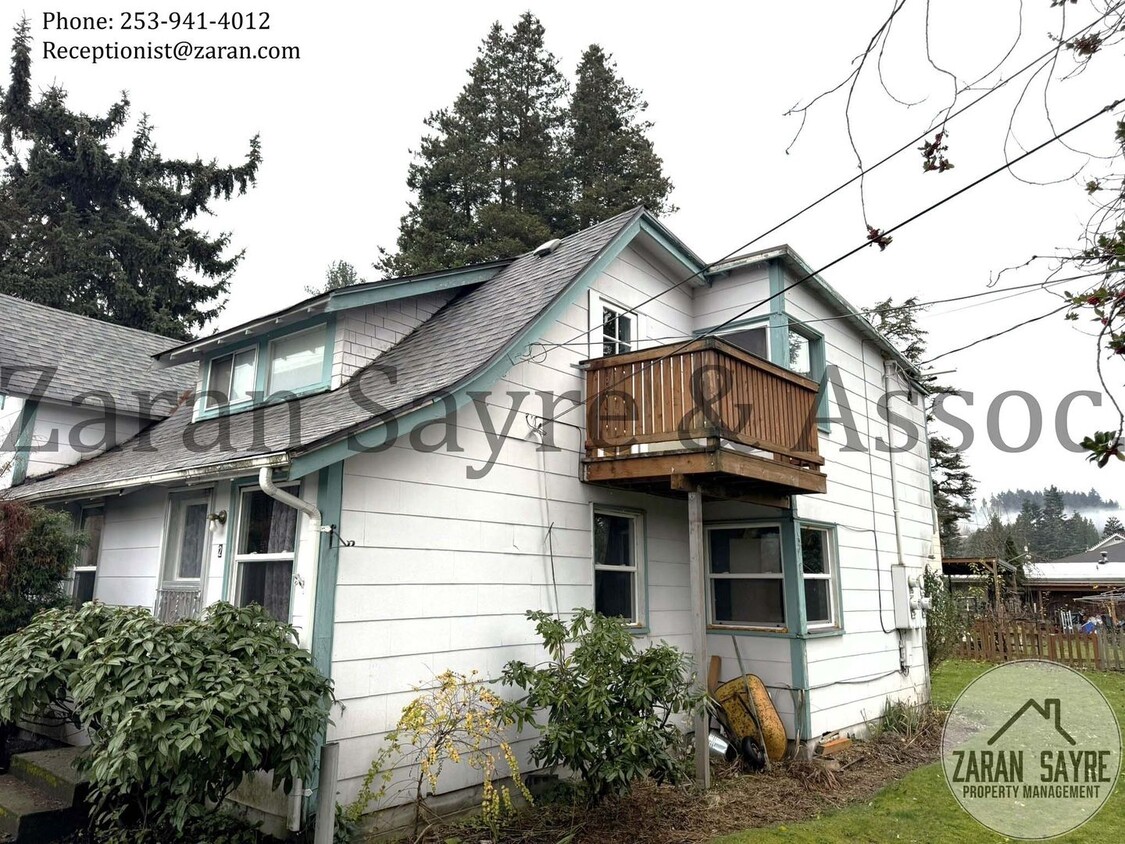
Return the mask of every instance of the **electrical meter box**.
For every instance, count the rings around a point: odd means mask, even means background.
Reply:
[[[891,573],[892,596],[895,624],[896,629],[907,630],[915,626],[912,615],[911,600],[911,589],[906,566],[899,564],[895,564],[890,567]]]

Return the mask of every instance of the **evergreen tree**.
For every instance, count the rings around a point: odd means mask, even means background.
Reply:
[[[496,21],[481,45],[466,84],[451,108],[432,113],[425,121],[432,133],[424,137],[406,182],[416,196],[401,221],[397,255],[382,251],[376,268],[389,275],[404,275],[520,254],[551,238],[574,230],[561,152],[565,121],[566,81],[557,69],[557,59],[545,48],[543,27],[531,13],[523,13],[509,34]]]
[[[656,215],[675,211],[668,198],[673,186],[662,170],[663,163],[646,134],[653,124],[640,118],[647,107],[638,89],[628,86],[618,74],[613,59],[595,44],[585,50],[577,69],[577,80],[569,111],[568,170],[576,193],[574,211],[578,228],[583,228],[638,205],[644,205]]]
[[[609,56],[597,45],[587,48],[578,67],[577,87],[568,105],[568,85],[553,54],[546,49],[542,24],[526,12],[509,32],[495,22],[480,47],[467,82],[451,107],[432,113],[425,122],[428,128],[408,172],[407,186],[415,195],[400,223],[396,254],[382,248],[375,268],[387,276],[405,275],[522,254],[549,239],[566,235],[642,203],[658,214],[674,211],[667,198],[673,185],[662,173],[662,162],[645,134],[652,125],[641,117],[647,106],[638,90],[624,84]]]
[[[1125,527],[1117,516],[1109,516],[1105,523],[1101,535],[1102,538],[1107,538],[1115,534],[1125,535]]]
[[[953,448],[948,438],[932,433],[928,440],[934,506],[937,511],[940,537],[944,554],[958,554],[962,539],[959,528],[960,523],[972,514],[976,483],[962,454]],[[925,352],[927,332],[917,324],[917,314],[921,309],[915,296],[896,306],[890,297],[863,311],[867,317],[903,354],[912,364],[919,365]],[[957,393],[954,388],[939,384],[934,376],[923,372],[922,379],[932,396]],[[927,410],[928,418],[932,420],[932,410]]]
[[[305,285],[305,291],[309,296],[314,296],[357,284],[365,283],[366,279],[360,276],[353,265],[343,260],[337,260],[330,263],[326,270],[324,283],[319,287],[314,287],[310,285]]]
[[[254,183],[260,160],[259,140],[253,137],[245,164],[226,168],[213,161],[165,160],[156,149],[148,116],[140,119],[127,150],[115,154],[108,147],[129,120],[130,102],[125,94],[100,117],[70,110],[65,89],[53,84],[34,100],[31,94],[31,30],[25,17],[15,29],[9,84],[0,103],[0,134],[2,138],[0,185],[0,292],[115,323],[184,339],[220,312],[231,276],[243,254],[225,255],[231,242],[228,232],[211,236],[189,225],[196,217],[209,214],[212,201],[243,193]]]

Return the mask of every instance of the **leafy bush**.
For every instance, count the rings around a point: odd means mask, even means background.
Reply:
[[[680,650],[663,643],[638,652],[626,622],[580,608],[568,624],[540,611],[528,612],[551,660],[535,667],[520,661],[509,662],[503,671],[502,683],[524,689],[527,697],[506,707],[518,725],[534,724],[537,710],[548,710],[541,740],[531,751],[532,759],[546,766],[566,765],[578,773],[585,785],[588,799],[593,803],[609,795],[627,793],[635,780],[649,775],[660,781],[681,781],[688,769],[682,733],[671,717],[679,713],[696,713],[706,705],[704,692],[695,686],[688,658]]]
[[[26,626],[38,610],[62,606],[67,602],[62,585],[74,564],[78,549],[81,545],[81,535],[74,530],[71,518],[65,514],[11,500],[0,500],[0,638]]]
[[[951,657],[960,643],[966,629],[965,620],[958,608],[953,597],[946,588],[944,581],[939,573],[926,570],[923,576],[922,592],[931,600],[931,606],[925,615],[926,627],[926,639],[928,663],[931,671],[942,662]]]
[[[108,607],[94,601],[78,609],[46,610],[19,632],[0,641],[0,720],[32,716],[51,706],[70,705],[75,723],[88,729],[93,746],[78,759],[91,783],[91,810],[98,826],[120,829],[136,825],[183,830],[186,823],[213,811],[249,772],[272,769],[275,784],[291,789],[295,779],[306,777],[333,699],[330,682],[314,669],[309,653],[295,645],[295,631],[256,607],[239,609],[227,604],[211,605],[203,619],[163,625],[145,609]]]
[[[483,773],[482,818],[494,834],[501,819],[513,810],[510,790],[506,785],[496,786],[502,759],[516,788],[529,803],[533,799],[521,779],[518,761],[503,734],[513,723],[500,698],[487,688],[474,670],[468,676],[447,669],[428,686],[416,688],[421,694],[405,707],[394,730],[386,735],[384,748],[371,763],[356,801],[338,813],[337,826],[344,840],[357,830],[361,819],[371,803],[386,798],[396,770],[408,765],[413,779],[403,784],[399,792],[409,790],[415,806],[414,833],[418,834],[426,797],[437,790],[439,777],[446,762],[464,763]]]
[[[166,824],[154,826],[141,825],[128,828],[115,828],[93,833],[89,838],[90,844],[205,844],[265,844],[275,841],[261,832],[257,825],[232,815],[217,812],[212,814],[188,820],[180,832]]]

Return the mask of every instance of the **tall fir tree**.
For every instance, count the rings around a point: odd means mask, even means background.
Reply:
[[[211,235],[190,225],[197,217],[209,215],[213,201],[244,193],[254,182],[260,161],[259,139],[253,137],[245,164],[223,167],[214,161],[165,160],[158,152],[147,115],[138,121],[128,149],[115,154],[108,147],[129,122],[130,102],[126,94],[99,117],[70,110],[65,89],[54,84],[36,99],[32,98],[30,25],[25,17],[15,29],[9,84],[0,103],[1,169],[0,178],[0,292],[103,320],[185,339],[220,312],[231,276],[243,253],[228,254],[230,233]]]
[[[676,208],[668,201],[673,185],[663,172],[663,164],[647,134],[653,124],[641,117],[648,106],[639,90],[626,84],[618,74],[616,62],[595,43],[584,52],[577,69],[577,79],[569,110],[568,169],[575,193],[574,214],[580,229],[639,205],[644,205],[655,214],[672,213]]]
[[[469,72],[469,80],[450,108],[432,113],[425,122],[431,133],[424,137],[408,172],[407,186],[417,195],[401,220],[396,255],[383,250],[375,268],[388,275],[403,275],[516,255],[574,228],[562,159],[567,82],[557,69],[557,59],[545,47],[543,25],[529,12],[522,15],[509,33],[497,22],[492,25]]]
[[[1125,535],[1125,527],[1117,516],[1109,516],[1103,526],[1101,538],[1108,538],[1116,534]]]
[[[430,132],[423,137],[408,172],[407,185],[414,196],[400,222],[396,252],[382,249],[375,268],[386,276],[404,275],[518,255],[552,238],[561,237],[642,203],[658,214],[674,210],[667,199],[672,187],[646,134],[652,124],[641,118],[646,106],[639,91],[625,84],[608,55],[598,46],[587,48],[579,65],[575,95],[567,101],[568,84],[558,68],[558,60],[545,46],[543,25],[530,13],[524,13],[509,32],[495,22],[480,46],[467,83],[450,108],[432,113],[425,122]]]
[[[947,438],[937,434],[931,434],[928,441],[934,506],[937,511],[940,537],[944,554],[957,554],[961,545],[960,523],[972,514],[976,482],[962,453],[954,448]],[[910,362],[919,366],[926,349],[926,331],[917,324],[917,316],[921,309],[915,297],[910,297],[897,306],[890,297],[863,311],[865,315],[887,338],[893,342]],[[938,383],[936,377],[923,372],[923,381],[933,396],[956,393],[956,389]],[[928,418],[933,419],[932,410],[928,408]]]

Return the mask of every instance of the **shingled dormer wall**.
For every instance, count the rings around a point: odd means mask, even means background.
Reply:
[[[338,315],[333,351],[331,388],[336,389],[349,380],[354,373],[378,357],[431,317],[451,300],[456,290],[434,292],[404,299],[370,305],[345,311]]]

